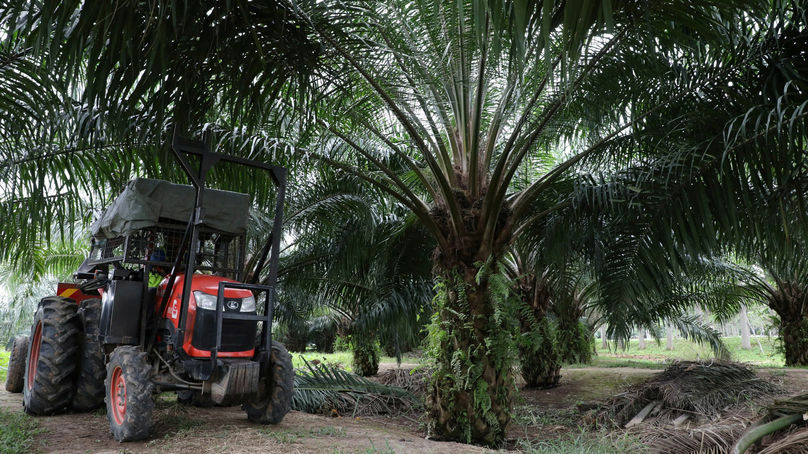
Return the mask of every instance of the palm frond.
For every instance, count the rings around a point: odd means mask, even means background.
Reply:
[[[313,364],[303,359],[306,368],[296,370],[295,391],[292,400],[292,409],[313,413],[330,413],[332,409],[342,414],[359,416],[407,411],[417,405],[417,398],[405,389],[376,383],[350,373],[333,365],[328,365],[323,363]]]

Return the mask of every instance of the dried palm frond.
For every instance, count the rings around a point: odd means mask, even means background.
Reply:
[[[808,449],[808,428],[801,428],[801,429],[790,431],[785,436],[778,438],[757,453],[759,454],[794,454],[805,453]]]
[[[745,426],[744,421],[737,420],[731,423],[705,425],[698,428],[686,431],[676,430],[660,430],[650,433],[646,432],[647,436],[642,438],[643,443],[649,446],[651,454],[726,454],[730,447],[743,431]]]
[[[376,383],[350,373],[333,365],[319,364],[315,365],[306,361],[306,368],[296,369],[295,390],[292,400],[292,409],[310,413],[347,414],[354,416],[363,416],[409,410],[419,401],[414,395],[405,389]]]
[[[386,371],[378,375],[376,381],[384,385],[393,386],[405,389],[417,396],[422,396],[426,394],[427,380],[432,371],[422,368],[418,368],[406,369],[399,368]]]

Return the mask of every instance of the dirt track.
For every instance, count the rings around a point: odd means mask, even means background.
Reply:
[[[42,432],[35,436],[34,451],[45,453],[205,453],[354,453],[432,453],[451,454],[492,452],[475,446],[425,440],[422,422],[415,417],[386,418],[381,416],[371,418],[331,417],[295,412],[289,414],[281,425],[273,426],[259,426],[248,421],[240,407],[203,409],[176,405],[168,393],[159,398],[156,411],[157,431],[149,441],[120,444],[110,436],[105,411],[88,414],[70,414],[36,419]],[[560,387],[550,390],[524,390],[521,394],[525,404],[537,408],[569,408],[582,401],[606,398],[624,386],[641,381],[659,371],[655,370],[623,368],[564,369]],[[808,392],[808,369],[771,369],[758,372],[761,376],[783,384],[793,394]],[[21,412],[22,394],[9,394],[4,389],[0,393],[0,409]],[[529,437],[552,437],[553,427],[531,427]],[[528,435],[525,427],[513,427],[515,437]]]
[[[368,453],[429,453],[440,452],[444,454],[490,452],[481,448],[462,444],[441,442],[424,439],[419,422],[402,418],[395,419],[382,417],[366,418],[338,417],[334,418],[292,411],[278,426],[259,426],[248,421],[245,412],[238,407],[224,408],[217,407],[204,409],[176,405],[165,393],[158,401],[156,410],[157,430],[150,440],[122,444],[114,440],[110,434],[105,412],[101,411],[88,414],[71,414],[38,418],[39,427],[44,430],[36,436],[34,444],[36,451],[44,453],[56,452],[61,453],[202,453]],[[6,410],[21,411],[22,394],[11,394],[2,389],[0,393],[0,407]]]

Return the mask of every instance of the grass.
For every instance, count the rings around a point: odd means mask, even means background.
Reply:
[[[538,408],[534,405],[522,405],[516,406],[513,410],[513,424],[521,426],[557,426],[576,427],[580,422],[580,412],[574,408],[555,409],[549,408]]]
[[[5,383],[7,375],[7,370],[10,353],[5,351],[0,351],[0,383]]]
[[[642,453],[649,450],[637,440],[625,434],[619,435],[605,431],[599,432],[589,432],[585,429],[580,429],[575,432],[570,432],[560,439],[550,440],[532,440],[520,439],[517,444],[517,448],[522,452],[528,454],[566,454],[570,453],[583,454],[609,454]]]
[[[596,338],[596,350],[597,354],[589,364],[567,366],[571,368],[592,367],[610,368],[623,367],[646,369],[665,369],[666,363],[676,360],[692,360],[713,358],[713,354],[708,345],[703,346],[691,341],[679,338],[674,340],[674,349],[667,351],[664,339],[659,343],[652,340],[646,341],[646,349],[639,350],[637,338],[629,342],[628,349],[624,351],[615,350],[614,343],[610,342],[611,349],[601,349],[601,341]],[[773,337],[752,337],[751,344],[753,348],[746,350],[741,348],[741,337],[724,337],[723,340],[731,354],[731,359],[761,367],[784,367],[784,356],[776,350],[777,339]],[[318,360],[325,363],[336,364],[351,372],[352,353],[348,350],[330,354],[314,352],[293,353],[293,367],[304,367],[303,357],[307,361]],[[422,356],[405,356],[402,361],[408,363],[421,363]],[[393,357],[381,356],[380,363],[395,363],[397,359]]]
[[[344,428],[338,428],[331,426],[325,426],[312,429],[284,430],[276,430],[270,427],[263,427],[258,429],[259,432],[266,434],[272,438],[277,442],[283,444],[290,444],[297,443],[302,439],[320,437],[338,437],[343,438],[349,436]]]
[[[389,440],[385,441],[386,446],[383,448],[377,448],[371,439],[371,446],[363,449],[359,449],[351,451],[346,451],[339,448],[334,448],[331,454],[346,454],[350,453],[355,454],[395,454],[395,452],[389,445]]]
[[[654,364],[678,359],[692,360],[712,358],[713,354],[709,346],[703,346],[684,339],[674,339],[673,350],[667,351],[664,339],[659,343],[652,341],[646,341],[646,349],[639,350],[637,339],[632,339],[626,351],[615,351],[613,342],[611,344],[612,350],[601,348],[601,340],[596,340],[596,350],[598,355],[589,367],[626,367],[657,368]],[[740,337],[724,337],[723,340],[729,351],[733,360],[748,363],[762,367],[783,367],[784,359],[782,355],[775,350],[777,339],[766,337],[753,337],[751,341],[752,348],[748,350],[742,349]]]
[[[32,417],[19,413],[0,410],[0,454],[20,454],[30,452],[33,442],[33,436],[41,431],[37,427],[37,421]]]
[[[293,367],[298,368],[306,367],[303,358],[309,362],[316,360],[325,363],[336,365],[352,373],[352,363],[353,357],[351,351],[341,351],[343,352],[327,353],[312,352],[298,353],[292,353]],[[396,359],[393,357],[382,356],[378,359],[380,363],[395,363]],[[402,362],[417,362],[416,358],[402,358]]]

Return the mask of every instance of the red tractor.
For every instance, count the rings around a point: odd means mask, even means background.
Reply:
[[[279,424],[290,409],[294,379],[291,357],[282,344],[271,341],[271,336],[286,176],[284,168],[209,151],[209,142],[194,142],[175,136],[171,147],[193,186],[178,185],[159,180],[137,179],[130,181],[116,200],[92,226],[93,239],[90,254],[75,274],[75,283],[60,283],[55,297],[44,298],[38,305],[25,357],[19,352],[12,356],[10,368],[22,369],[21,362],[25,361],[24,376],[8,379],[23,391],[24,412],[34,415],[51,415],[68,410],[87,411],[106,405],[111,432],[120,442],[147,438],[153,430],[154,394],[175,390],[181,402],[199,404],[242,405],[251,421],[267,424]],[[220,160],[267,171],[277,188],[273,228],[249,283],[244,282],[245,243],[250,199],[245,194],[205,189],[206,174]],[[267,259],[269,263],[266,285],[256,284]],[[197,170],[185,155],[197,155]]]

